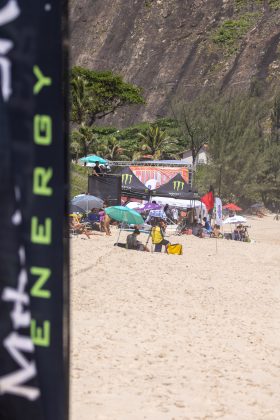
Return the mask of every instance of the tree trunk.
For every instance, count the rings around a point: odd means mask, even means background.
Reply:
[[[88,146],[86,141],[83,141],[84,156],[86,157],[88,154]]]

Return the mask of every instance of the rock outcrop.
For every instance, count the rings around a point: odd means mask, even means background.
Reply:
[[[145,120],[153,120],[168,113],[170,101],[176,97],[190,99],[206,86],[216,85],[221,89],[227,89],[233,86],[238,89],[248,89],[253,78],[276,83],[280,76],[280,51],[279,47],[280,27],[280,1],[276,0],[134,0],[70,0],[71,28],[72,64],[98,70],[111,70],[122,75],[125,80],[142,87],[146,101],[146,106],[132,107],[120,111],[105,122],[121,127]]]

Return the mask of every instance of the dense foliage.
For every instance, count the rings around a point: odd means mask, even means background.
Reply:
[[[202,168],[198,166],[195,176],[195,181],[199,188],[206,191],[210,184],[214,186],[217,193],[227,200],[239,202],[244,205],[261,200],[269,207],[279,207],[280,203],[280,143],[279,139],[280,119],[280,100],[277,95],[273,104],[269,101],[262,98],[243,93],[219,96],[213,92],[205,94],[193,101],[186,116],[188,120],[193,121],[193,130],[203,134],[202,138],[206,139],[210,163]],[[188,135],[188,128],[185,133]]]

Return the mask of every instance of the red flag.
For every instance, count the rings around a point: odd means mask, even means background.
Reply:
[[[208,211],[214,208],[214,195],[212,191],[210,191],[202,197],[201,198],[201,203],[202,201],[205,205]]]

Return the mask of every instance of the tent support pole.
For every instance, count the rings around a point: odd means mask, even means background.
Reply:
[[[121,225],[118,236],[116,244],[120,243],[119,242],[119,240],[121,233],[123,225],[123,223],[121,223]]]

